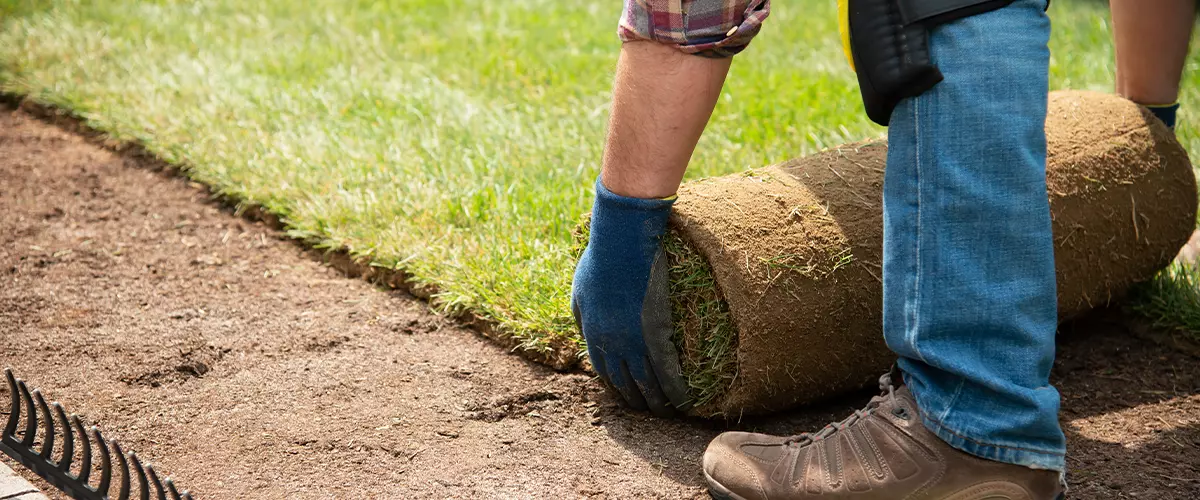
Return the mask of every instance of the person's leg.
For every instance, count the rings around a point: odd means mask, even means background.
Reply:
[[[792,499],[913,498],[972,500],[1000,499],[1031,500],[1062,498],[1065,440],[1057,422],[1059,395],[1047,380],[1053,359],[1057,311],[1052,238],[1045,177],[1046,150],[1044,124],[1048,98],[1049,22],[1044,12],[1045,0],[1017,0],[1010,5],[933,28],[930,40],[931,56],[946,78],[924,94],[901,102],[891,117],[884,197],[884,335],[888,344],[899,356],[898,369],[880,378],[881,394],[852,415],[817,432],[784,437],[738,432],[724,432],[709,444],[701,464],[712,495],[722,499]]]
[[[1058,423],[1059,394],[1049,383],[1057,321],[1053,243],[1045,177],[1046,148],[1044,126],[1047,102],[1050,22],[1044,12],[1045,0],[1018,0],[1008,7],[956,21],[932,30],[930,44],[933,59],[946,78],[927,93],[900,103],[890,119],[888,164],[884,189],[884,333],[888,346],[900,356],[899,365],[931,431],[957,449],[990,460],[1060,471],[1064,469],[1065,439]]]

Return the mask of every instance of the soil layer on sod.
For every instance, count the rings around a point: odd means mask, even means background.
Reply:
[[[584,375],[558,373],[525,360],[470,331],[443,322],[413,298],[340,276],[276,231],[238,217],[210,202],[210,194],[198,185],[143,168],[139,161],[117,156],[19,112],[0,111],[0,345],[0,362],[127,445],[203,499],[343,498],[705,498],[699,471],[700,453],[719,429],[711,422],[658,420],[623,410],[595,381]],[[1072,493],[1079,498],[1196,498],[1200,485],[1200,378],[1198,358],[1136,338],[1120,315],[1098,315],[1064,327],[1053,379],[1064,395],[1062,419],[1069,438]],[[732,427],[785,434],[814,429],[862,405],[870,394],[858,393],[804,411],[731,423]]]
[[[700,266],[691,254],[671,250],[673,280],[696,284],[698,280],[680,275],[712,276],[705,286],[675,287],[676,321],[685,367],[698,403],[694,410],[698,415],[731,417],[774,411],[868,385],[895,360],[882,340],[882,193],[887,145],[881,141],[844,146],[775,166],[684,184],[670,222],[686,246],[703,258]],[[1120,300],[1134,283],[1147,281],[1171,262],[1194,230],[1197,199],[1194,174],[1186,153],[1168,129],[1144,109],[1108,93],[1051,92],[1047,122],[1049,204],[1053,220],[1060,320]],[[998,216],[973,209],[974,217]],[[939,287],[953,287],[954,283],[934,283]],[[700,302],[704,307],[677,306]]]

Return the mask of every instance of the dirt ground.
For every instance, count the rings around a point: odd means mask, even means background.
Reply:
[[[515,356],[477,334],[431,314],[420,300],[342,276],[269,227],[239,217],[215,203],[205,189],[103,149],[20,111],[0,110],[0,363],[98,425],[202,498],[353,498],[704,497],[698,458],[720,426],[704,421],[665,421],[621,410],[596,381],[581,373],[558,373]],[[1064,328],[1054,379],[1064,394],[1063,423],[1069,435],[1072,497],[1183,499],[1200,497],[1200,372],[1195,354],[1143,340],[1119,313],[1108,311]],[[736,427],[785,433],[816,428],[864,403],[865,393],[785,415],[736,423]]]

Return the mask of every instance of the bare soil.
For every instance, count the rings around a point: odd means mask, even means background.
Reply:
[[[622,410],[598,383],[582,373],[560,373],[522,359],[477,334],[431,314],[420,300],[343,276],[273,229],[237,216],[213,201],[207,190],[129,156],[115,154],[19,111],[0,110],[0,363],[128,445],[203,498],[702,498],[701,451],[724,424],[701,421],[665,421]],[[1138,338],[1120,312],[1108,311],[1071,324],[1063,333],[1054,378],[1064,395],[1063,419],[1072,450],[1070,461],[1074,498],[1196,498],[1200,493],[1200,372],[1197,357]],[[814,429],[864,403],[864,393],[768,419],[747,419],[729,426],[783,433]]]

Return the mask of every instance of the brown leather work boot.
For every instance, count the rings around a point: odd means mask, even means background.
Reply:
[[[786,437],[739,432],[727,432],[720,435],[708,446],[703,458],[703,469],[712,497],[721,500],[845,499],[866,500],[1061,500],[1065,489],[1060,483],[1059,473],[981,459],[952,448],[925,427],[915,401],[907,387],[892,386],[890,373],[880,378],[882,394],[845,420],[831,425],[817,433]]]

